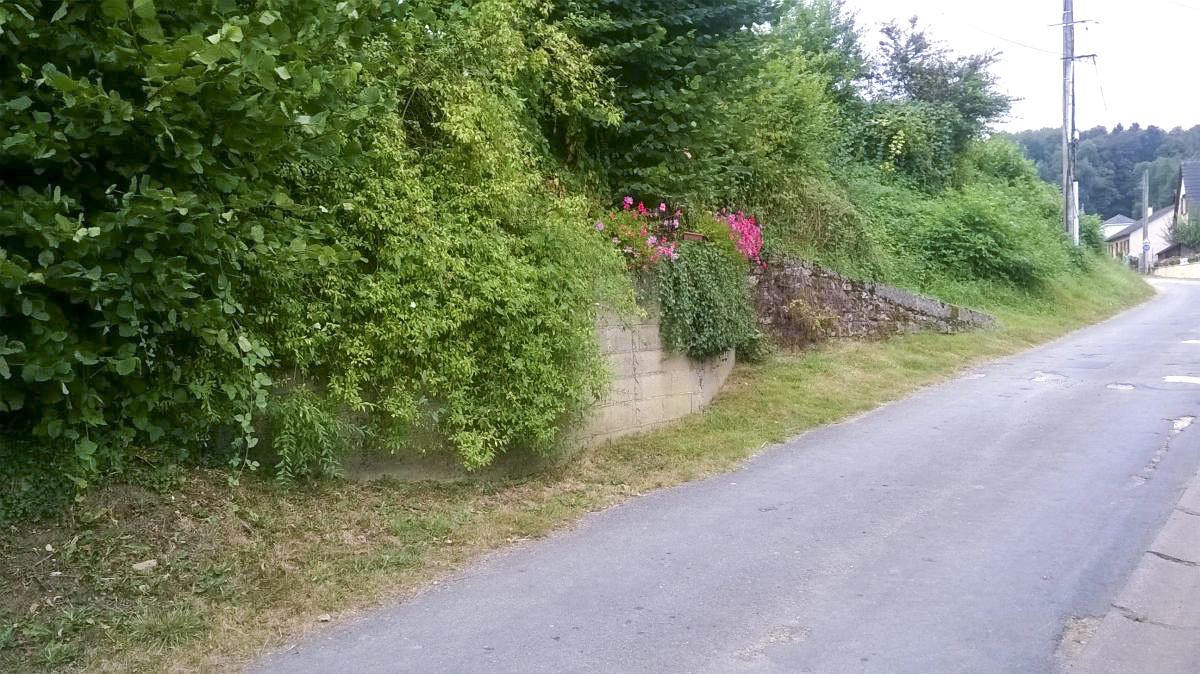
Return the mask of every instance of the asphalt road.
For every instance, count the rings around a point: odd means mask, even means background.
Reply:
[[[1200,413],[1200,382],[1166,381],[1165,377],[1200,377],[1200,283],[1160,282],[1160,296],[1123,316],[1028,353],[991,364],[861,417],[815,431],[766,451],[735,473],[649,495],[585,519],[576,530],[492,555],[409,602],[328,630],[251,668],[260,672],[887,672],[1052,672],[1063,627],[1074,617],[1103,616],[1200,464],[1200,428],[1185,426]]]

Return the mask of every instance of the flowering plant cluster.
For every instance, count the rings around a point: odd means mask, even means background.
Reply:
[[[740,211],[732,213],[723,210],[714,216],[718,221],[728,225],[730,232],[730,237],[735,243],[736,249],[746,257],[748,261],[761,265],[765,269],[767,264],[761,260],[761,251],[763,243],[761,228],[757,224],[753,216],[748,216]]]
[[[665,203],[660,203],[657,209],[650,210],[642,202],[635,206],[632,197],[626,196],[623,203],[623,210],[608,213],[606,218],[595,222],[595,229],[617,246],[625,256],[630,269],[646,269],[665,258],[676,259],[676,238],[682,213],[678,208],[671,212]]]
[[[679,208],[672,210],[663,202],[655,209],[648,209],[644,203],[635,203],[632,197],[625,196],[622,210],[611,212],[595,223],[595,229],[621,250],[630,269],[647,269],[663,259],[677,259],[682,212]],[[761,229],[753,217],[740,212],[730,212],[724,209],[710,217],[706,215],[692,224],[713,243],[722,248],[730,247],[729,254],[735,256],[734,250],[751,262],[767,268],[761,257],[763,242]]]

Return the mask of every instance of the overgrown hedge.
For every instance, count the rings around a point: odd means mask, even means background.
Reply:
[[[394,6],[373,0],[240,3],[149,0],[61,3],[21,0],[0,7],[0,100],[0,125],[6,130],[0,145],[0,354],[1,461],[6,467],[27,441],[57,448],[67,474],[80,483],[101,469],[120,469],[136,446],[168,447],[177,456],[205,441],[214,427],[235,426],[234,449],[252,444],[253,416],[266,402],[272,354],[257,328],[256,307],[245,304],[250,276],[338,257],[302,219],[287,217],[293,205],[277,169],[316,156],[336,156],[347,149],[347,130],[387,100],[380,92],[359,88],[362,43]]]
[[[404,0],[105,0],[91,3],[9,0],[0,11],[0,518],[103,475],[197,460],[245,465],[268,458],[286,480],[336,471],[338,445],[352,441],[394,452],[446,445],[470,468],[485,466],[504,450],[551,451],[563,426],[603,383],[591,323],[597,299],[631,296],[620,252],[592,226],[618,193],[669,202],[697,214],[727,207],[756,215],[770,246],[807,255],[842,271],[927,290],[952,281],[1034,288],[1074,259],[1056,228],[1055,196],[1008,145],[980,141],[981,132],[1008,103],[986,73],[991,57],[954,59],[914,27],[891,32],[890,62],[869,64],[842,0],[631,0]],[[737,263],[726,266],[713,247],[685,247],[662,271],[668,339],[697,357],[755,341]],[[276,452],[251,452],[259,437],[274,435]]]
[[[65,4],[25,0],[0,6],[0,126],[0,452],[0,491],[8,503],[51,490],[64,476],[81,485],[101,473],[192,456],[245,461],[262,428],[296,428],[299,406],[289,392],[314,387],[332,419],[366,414],[380,444],[396,446],[424,433],[457,448],[467,466],[481,466],[507,447],[549,448],[562,421],[594,391],[599,378],[590,319],[599,281],[619,273],[620,261],[591,238],[581,200],[558,199],[533,108],[616,120],[616,110],[597,99],[598,73],[569,37],[545,23],[543,2],[502,0],[472,7],[429,0],[393,4],[374,0],[274,2],[144,0]],[[284,474],[330,463],[308,452],[282,452]]]

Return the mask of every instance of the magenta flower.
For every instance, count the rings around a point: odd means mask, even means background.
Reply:
[[[633,198],[630,196],[624,196],[624,204],[625,208],[631,208],[633,205]]]
[[[602,231],[604,230],[604,226],[603,222],[599,221],[595,222],[595,227],[596,231]]]

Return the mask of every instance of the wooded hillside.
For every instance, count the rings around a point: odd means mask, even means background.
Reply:
[[[1189,129],[1175,128],[1168,132],[1154,126],[1143,128],[1136,123],[1127,128],[1119,125],[1110,131],[1104,127],[1096,127],[1080,133],[1078,147],[1078,175],[1082,212],[1100,215],[1103,220],[1119,214],[1140,218],[1143,213],[1141,180],[1147,170],[1150,180],[1150,205],[1156,209],[1172,204],[1181,161],[1200,158],[1200,125]],[[1046,128],[1016,133],[1012,137],[1035,163],[1042,178],[1055,185],[1060,184],[1062,173],[1061,129]]]

